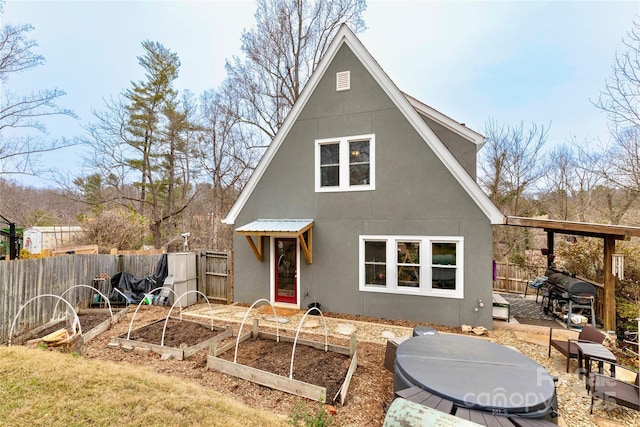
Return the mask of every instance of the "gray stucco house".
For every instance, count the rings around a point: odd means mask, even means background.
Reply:
[[[318,302],[325,311],[436,323],[451,326],[467,324],[491,327],[492,261],[492,224],[503,224],[503,216],[476,184],[476,153],[485,141],[481,135],[400,91],[351,31],[343,25],[334,40],[224,222],[234,225],[234,301],[250,303],[262,298],[281,305],[306,309],[309,303]]]

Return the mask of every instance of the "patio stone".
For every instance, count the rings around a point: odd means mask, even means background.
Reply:
[[[343,335],[351,335],[356,329],[355,325],[347,323],[341,323],[343,324],[339,324],[336,328],[336,332]]]
[[[391,338],[395,338],[395,333],[392,333],[394,332],[387,330],[385,330],[381,332],[381,336],[384,338],[390,339]]]
[[[275,322],[283,324],[287,323],[291,320],[289,318],[281,316],[276,316],[275,318],[272,314],[271,316],[263,316],[263,320],[270,322]]]

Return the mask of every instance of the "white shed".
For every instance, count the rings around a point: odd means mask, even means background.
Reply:
[[[49,249],[54,249],[72,244],[75,237],[84,232],[81,226],[50,226],[48,227],[32,227],[28,228],[23,231],[23,247],[28,250],[31,254],[40,254],[42,250]]]

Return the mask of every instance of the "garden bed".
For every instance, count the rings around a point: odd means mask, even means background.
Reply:
[[[80,309],[77,313],[82,331],[82,341],[84,344],[110,328],[111,324],[119,321],[126,315],[128,308],[124,307],[112,317],[108,309]],[[35,344],[39,343],[41,339],[51,333],[66,327],[73,321],[66,317],[52,320],[23,334],[12,339],[12,343],[17,345],[26,344]]]
[[[112,324],[120,321],[125,317],[129,307],[125,307],[116,312],[112,317],[108,309],[83,309],[78,311],[78,316],[83,333],[82,335],[84,343],[88,342],[100,334],[108,330]]]
[[[328,344],[325,352],[325,344],[317,342],[298,339],[296,345],[293,366],[292,378],[289,378],[294,337],[280,336],[278,342],[275,334],[258,331],[255,323],[254,330],[243,335],[240,339],[235,364],[234,359],[236,339],[219,348],[213,346],[207,360],[207,367],[231,375],[275,389],[325,403],[339,400],[344,405],[351,378],[357,366],[357,353],[355,349],[355,337],[352,338],[351,348]]]
[[[191,356],[201,350],[207,348],[213,343],[232,336],[231,328],[222,328],[193,321],[170,318],[167,324],[163,346],[162,337],[166,319],[161,319],[131,331],[127,340],[127,333],[114,338],[111,342],[125,350],[130,350],[134,348],[146,348],[153,352],[166,357],[170,356],[178,360],[182,360]]]

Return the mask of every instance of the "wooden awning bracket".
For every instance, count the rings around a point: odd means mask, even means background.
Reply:
[[[311,228],[302,233],[298,235],[298,239],[307,264],[312,264],[312,228]],[[305,242],[304,235],[307,234],[307,238]]]
[[[262,241],[262,237],[261,235],[257,235],[257,247],[256,244],[255,244],[251,235],[245,235],[246,238],[257,259],[261,262],[263,258]]]
[[[312,263],[312,236],[313,220],[304,219],[302,220],[291,220],[284,219],[280,220],[257,220],[236,230],[237,234],[244,235],[258,261],[262,262],[263,258],[263,237],[280,238],[294,238],[298,240],[302,252],[308,265]],[[254,236],[258,241],[254,241]]]

